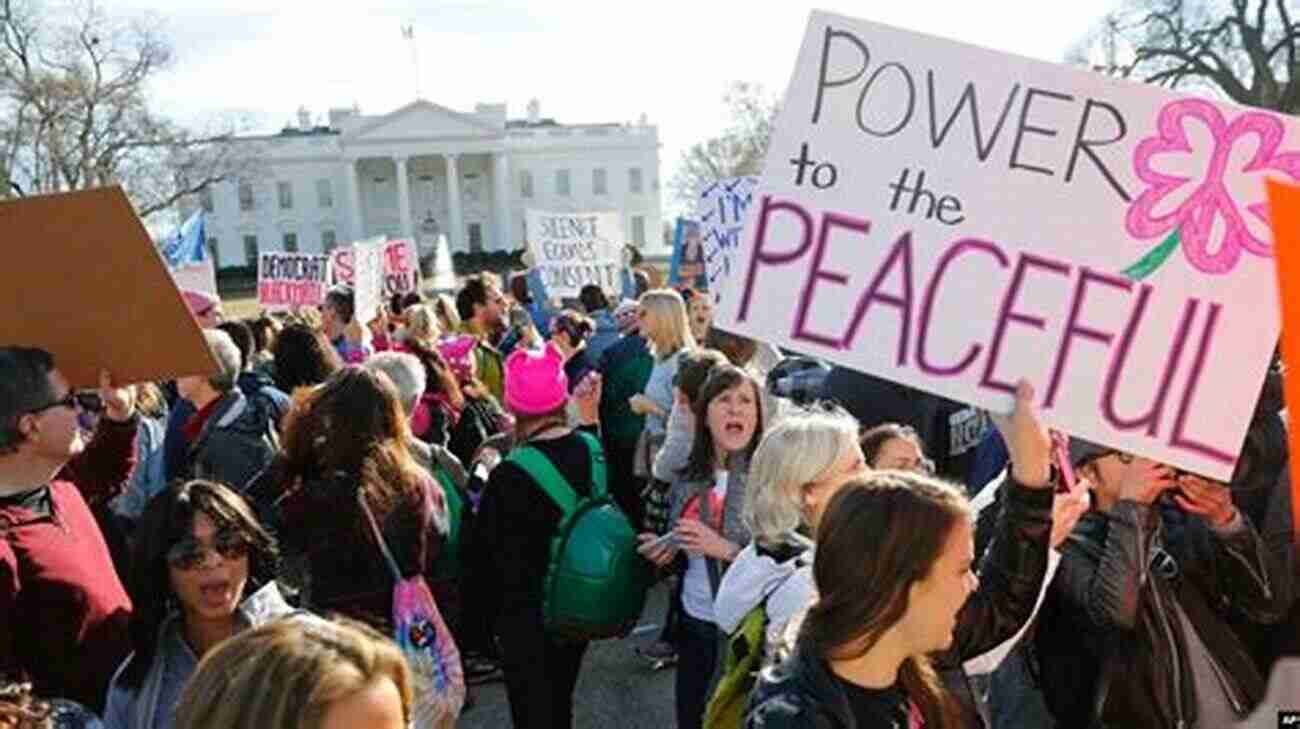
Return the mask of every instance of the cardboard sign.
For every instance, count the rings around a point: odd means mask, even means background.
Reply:
[[[1214,102],[831,14],[812,14],[717,320],[718,325],[993,411],[1010,411],[1017,379],[1033,383],[1046,421],[1069,433],[1225,481],[1233,470],[1279,331],[1274,277],[1262,176],[1300,179],[1300,131],[1291,117]]]
[[[731,274],[733,253],[739,246],[747,212],[753,198],[753,192],[759,182],[757,177],[745,176],[724,179],[707,186],[702,190],[698,201],[697,216],[703,230],[702,240],[707,282],[704,288],[714,292],[715,303],[720,302],[723,282]]]
[[[329,261],[329,255],[298,253],[262,252],[259,258],[258,281],[258,302],[265,309],[284,309],[305,306],[320,306],[323,302],[327,288]]]
[[[686,286],[701,290],[706,290],[709,282],[706,266],[705,246],[702,237],[700,222],[679,217],[676,222],[672,258],[670,263],[669,282],[671,286]]]
[[[418,254],[414,242],[405,239],[387,241],[383,236],[363,241],[369,245],[379,245],[382,269],[382,295],[386,299],[394,295],[420,291],[421,281]],[[354,273],[355,267],[353,245],[337,249],[330,254],[330,285],[345,285],[354,286]]]
[[[616,292],[620,286],[620,272],[623,268],[621,247],[624,238],[620,215],[608,212],[568,213],[527,210],[529,246],[542,273],[549,296],[563,298],[576,297],[584,285],[594,284]]]
[[[1300,364],[1300,186],[1284,185],[1269,181],[1268,194],[1273,228],[1282,321],[1282,354],[1286,372],[1292,375],[1284,378],[1286,409],[1293,419],[1300,410]],[[1293,526],[1297,539],[1300,539],[1300,430],[1292,419],[1288,432],[1291,459]]]
[[[0,318],[0,344],[39,347],[52,352],[57,367],[75,387],[97,387],[99,371],[107,368],[121,384],[217,372],[217,365],[155,247],[119,186],[0,202],[0,227],[6,263],[0,267],[0,305],[7,314]]]

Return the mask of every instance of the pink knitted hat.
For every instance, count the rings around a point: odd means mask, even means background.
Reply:
[[[564,369],[565,360],[561,352],[549,343],[542,352],[517,349],[506,359],[504,393],[506,404],[510,410],[519,415],[539,415],[557,410],[568,401],[568,379]]]
[[[447,362],[453,374],[459,382],[463,382],[469,377],[473,367],[473,349],[477,341],[470,335],[460,335],[443,339],[438,344],[439,352]]]

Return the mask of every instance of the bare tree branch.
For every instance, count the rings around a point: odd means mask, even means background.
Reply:
[[[152,78],[172,62],[171,45],[155,23],[144,17],[111,16],[92,0],[78,0],[70,12],[49,12],[35,0],[0,0],[5,15],[0,16],[0,182],[16,181],[32,193],[52,192],[109,184],[122,184],[142,217],[165,211],[213,184],[247,173],[256,165],[249,146],[233,143],[233,124],[216,133],[196,135],[185,131],[151,107],[146,88]]]
[[[1290,113],[1300,112],[1300,26],[1293,22],[1290,0],[1129,0],[1121,9],[1103,19],[1084,45],[1105,44],[1113,56],[1097,69],[1116,76],[1134,76],[1150,83],[1216,93],[1243,104]],[[1069,55],[1074,62],[1092,57],[1089,53],[1076,47]],[[1123,44],[1132,61],[1115,59],[1114,49]]]

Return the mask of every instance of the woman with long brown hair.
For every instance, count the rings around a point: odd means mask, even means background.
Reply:
[[[747,727],[768,729],[924,727],[928,729],[956,729],[980,724],[966,696],[961,661],[992,649],[1016,631],[1028,617],[1046,568],[1052,501],[1051,441],[1033,406],[1033,389],[1023,381],[1018,388],[1015,412],[1008,418],[994,417],[1013,457],[997,537],[984,558],[989,584],[981,589],[974,575],[973,513],[959,489],[929,476],[909,471],[876,471],[835,487],[834,494],[810,519],[816,526],[816,555],[812,569],[817,598],[802,623],[793,654],[776,669],[764,673],[753,696]],[[828,492],[831,487],[808,484],[804,503],[813,502],[813,491]]]
[[[406,444],[410,436],[408,423],[395,389],[388,377],[351,365],[338,372],[303,400],[285,426],[282,453],[270,468],[267,479],[279,489],[277,530],[287,550],[307,553],[311,584],[309,605],[317,612],[334,611],[383,628],[390,621],[392,578],[368,524],[368,508],[392,550],[404,578],[429,572],[448,530],[448,511],[440,490],[412,458]]]
[[[818,528],[817,556],[812,569],[819,597],[803,620],[795,656],[760,680],[748,722],[750,727],[851,727],[869,729],[915,726],[914,714],[927,729],[950,729],[957,726],[956,705],[943,689],[928,656],[951,646],[957,613],[978,583],[973,573],[973,527],[969,505],[957,489],[928,477],[891,471],[848,484],[833,497]]]

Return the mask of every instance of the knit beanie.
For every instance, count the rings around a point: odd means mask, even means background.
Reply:
[[[508,408],[518,415],[538,415],[555,411],[566,404],[568,397],[568,379],[564,369],[565,361],[563,355],[554,345],[548,344],[541,352],[517,349],[506,359],[505,368],[504,397]]]

